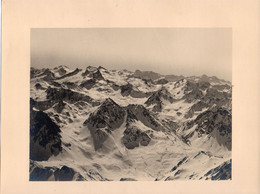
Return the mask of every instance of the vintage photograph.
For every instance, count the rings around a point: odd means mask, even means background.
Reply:
[[[27,131],[30,135],[29,181],[155,181],[198,180],[204,181],[227,180],[232,180],[232,28],[31,28],[30,33],[30,65],[30,127]]]

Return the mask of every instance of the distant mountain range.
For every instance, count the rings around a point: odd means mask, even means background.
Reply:
[[[182,180],[192,179],[197,180],[224,180],[231,179],[232,121],[232,87],[230,82],[218,78],[204,75],[187,77],[174,75],[163,75],[150,71],[109,70],[102,67],[95,67],[89,66],[84,69],[70,69],[64,65],[51,69],[47,68],[41,69],[31,68],[30,97],[30,181],[66,181],[70,180],[81,181],[120,181],[147,180],[159,181]]]

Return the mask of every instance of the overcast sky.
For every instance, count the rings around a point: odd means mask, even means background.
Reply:
[[[163,74],[190,75],[203,75],[201,74],[213,75],[231,81],[232,69],[232,32],[230,28],[135,28],[89,28],[85,29],[31,29],[31,65],[34,67],[51,67],[63,65],[73,68],[77,67],[84,68],[89,65],[98,66],[100,65],[108,69],[151,70]]]

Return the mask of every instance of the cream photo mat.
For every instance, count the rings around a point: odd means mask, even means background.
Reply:
[[[17,194],[66,193],[150,193],[256,193],[260,192],[259,130],[260,96],[259,77],[260,69],[259,61],[260,45],[260,1],[256,0],[187,0],[183,1],[173,0],[151,0],[147,1],[141,0],[102,0],[98,1],[81,0],[2,0],[2,90],[1,157],[1,193],[6,194],[13,193]],[[232,82],[233,88],[232,107],[232,126],[233,130],[232,139],[232,181],[201,181],[135,182],[29,182],[29,121],[30,71],[30,28],[100,28],[143,28],[147,27],[186,28],[232,28]]]

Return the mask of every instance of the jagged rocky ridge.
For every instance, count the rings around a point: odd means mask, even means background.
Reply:
[[[165,76],[152,72],[144,72],[140,71],[132,72],[125,70],[108,70],[102,67],[93,67],[89,66],[83,71],[79,69],[71,70],[65,66],[61,66],[51,69],[39,69],[31,68],[30,139],[30,157],[31,161],[30,180],[54,180],[58,181],[69,180],[118,180],[122,181],[145,180],[207,179],[216,180],[231,179],[232,122],[232,92],[231,83],[214,77],[209,77],[205,75],[188,77],[172,75]],[[198,168],[194,166],[201,164],[201,160],[207,164]]]

